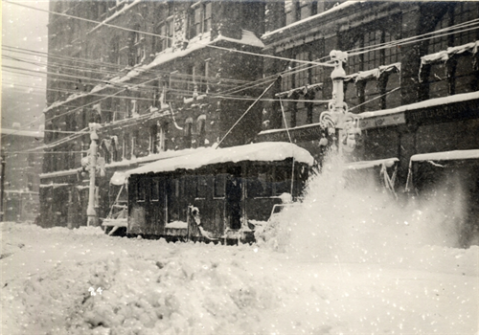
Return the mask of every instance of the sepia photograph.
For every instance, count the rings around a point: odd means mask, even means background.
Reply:
[[[1,249],[0,335],[367,335],[377,334],[430,335],[479,335],[479,1],[213,0],[2,0],[0,205]]]

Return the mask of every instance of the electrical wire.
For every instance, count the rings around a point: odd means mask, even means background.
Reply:
[[[122,30],[129,32],[137,33],[148,36],[158,37],[166,39],[174,39],[171,37],[162,35],[123,27],[102,22],[88,19],[63,13],[60,13],[48,10],[45,10],[22,4],[16,3],[8,0],[4,0],[5,2],[27,8],[39,11],[46,12],[51,14],[63,16],[96,24]],[[216,46],[212,46],[206,43],[205,47],[211,47],[219,49],[223,49],[230,52],[245,53],[256,56],[260,57],[271,58],[275,58],[280,60],[297,61],[293,59],[268,55],[257,53],[253,53],[234,49],[224,48]],[[300,62],[307,64],[311,64],[331,67],[334,65],[327,63],[320,63],[309,61],[305,61],[301,60]]]
[[[223,48],[231,52],[237,51],[239,50]],[[79,18],[70,15],[66,15],[66,16],[74,18]],[[296,62],[298,61],[293,59],[289,59],[287,60]],[[151,34],[157,36],[162,37],[161,35],[155,34]],[[396,41],[395,40],[394,46],[396,46],[398,45]],[[121,27],[115,26],[111,26],[117,28],[123,28]],[[136,31],[143,34],[145,34],[145,32]],[[98,23],[98,21],[96,21],[90,20],[90,21]],[[255,55],[259,56],[263,56],[260,54],[255,54]],[[60,13],[51,12],[54,14],[58,14]],[[135,31],[130,29],[129,29],[129,31]],[[35,9],[36,8],[30,7],[33,9]],[[10,1],[7,2],[11,3]],[[24,7],[29,7],[27,6],[26,6]],[[48,12],[50,12],[49,10]],[[456,31],[455,33],[457,33]],[[390,45],[392,45],[391,43]]]

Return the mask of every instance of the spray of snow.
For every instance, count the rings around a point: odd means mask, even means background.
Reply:
[[[409,201],[407,205],[395,199],[382,188],[377,186],[373,181],[361,180],[361,187],[348,187],[343,172],[342,163],[338,157],[331,157],[320,175],[312,179],[307,188],[303,203],[299,206],[287,207],[258,234],[259,244],[285,252],[303,259],[311,259],[322,262],[357,263],[378,263],[399,264],[424,267],[419,256],[427,249],[438,248],[457,247],[461,245],[464,229],[464,198],[458,182],[452,177],[441,188],[437,188],[433,196]]]

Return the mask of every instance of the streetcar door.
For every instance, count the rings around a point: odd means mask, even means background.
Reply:
[[[226,212],[227,220],[230,229],[241,229],[242,206],[242,202],[243,194],[242,190],[241,167],[233,167],[228,170],[228,175],[226,183]]]

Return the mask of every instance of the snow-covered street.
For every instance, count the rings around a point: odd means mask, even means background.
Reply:
[[[401,261],[393,262],[313,259],[298,253],[275,251],[265,246],[227,246],[197,243],[167,243],[163,240],[132,239],[105,236],[99,228],[81,228],[72,231],[64,228],[43,229],[33,225],[2,223],[2,316],[3,334],[371,334],[478,334],[478,267],[479,247],[474,246],[467,249],[427,246],[418,247]]]
[[[478,334],[479,290],[479,246],[474,242],[467,248],[457,248],[461,217],[460,196],[446,196],[443,204],[440,199],[410,206],[399,205],[380,190],[362,188],[358,192],[342,186],[341,171],[333,165],[309,183],[303,203],[287,208],[257,235],[257,244],[230,246],[201,243],[168,243],[164,240],[112,237],[106,235],[97,227],[43,229],[35,225],[2,222],[2,334],[274,334]]]

